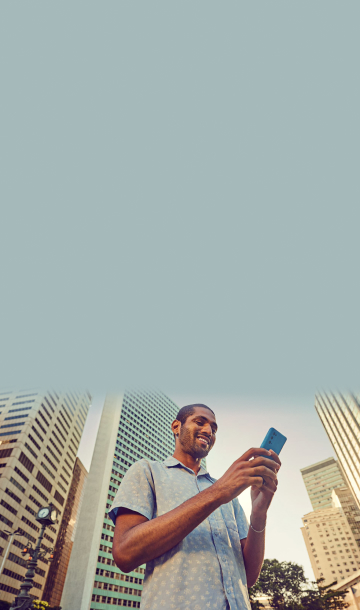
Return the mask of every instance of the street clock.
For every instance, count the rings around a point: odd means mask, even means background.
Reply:
[[[56,523],[57,521],[57,511],[55,507],[51,504],[47,507],[44,507],[40,508],[37,514],[36,519],[38,521],[43,525],[52,525]]]

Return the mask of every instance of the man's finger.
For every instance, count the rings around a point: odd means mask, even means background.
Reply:
[[[273,493],[275,493],[277,489],[277,484],[275,481],[271,480],[266,480],[268,481],[264,481],[264,485],[266,489],[267,490]]]
[[[277,472],[280,468],[279,464],[277,463],[269,457],[262,456],[258,456],[252,460],[249,461],[249,466],[254,467],[260,465],[264,465],[275,472]]]
[[[253,468],[252,467],[252,472],[256,475],[260,475],[261,477],[265,477],[270,479],[272,480],[276,480],[277,476],[275,472],[264,465],[260,465]]]
[[[271,458],[279,465],[280,468],[281,466],[281,462],[278,455],[272,450],[270,450],[271,454]]]
[[[271,452],[263,448],[252,448],[247,451],[239,458],[238,458],[237,462],[243,461],[247,461],[253,458],[260,456],[270,456]]]

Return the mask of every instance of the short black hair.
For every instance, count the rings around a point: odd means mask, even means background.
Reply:
[[[207,409],[213,413],[214,416],[216,414],[207,406],[203,404],[195,403],[197,404],[188,405],[181,408],[178,413],[175,419],[181,422],[181,424],[185,424],[187,418],[194,414],[194,411],[196,407],[201,407]]]

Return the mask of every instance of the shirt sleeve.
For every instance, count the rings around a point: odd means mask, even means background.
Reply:
[[[239,533],[240,540],[246,538],[248,534],[249,527],[247,519],[244,511],[242,507],[239,502],[238,498],[233,499],[233,504],[236,522],[237,522],[237,526]]]
[[[119,507],[126,508],[141,514],[150,520],[153,516],[155,502],[154,485],[150,465],[146,460],[142,459],[134,463],[129,469],[125,475],[120,485],[111,507],[108,513],[109,518],[115,523]]]

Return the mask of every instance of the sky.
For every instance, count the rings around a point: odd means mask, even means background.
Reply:
[[[156,385],[173,394],[192,392],[268,397],[313,395],[318,387],[358,387],[359,368],[359,201],[360,83],[358,66],[360,5],[357,0],[277,1],[170,1],[82,0],[45,3],[35,0],[19,9],[15,2],[0,3],[1,139],[0,238],[0,367],[2,386],[90,388],[98,393],[135,384]]]
[[[315,580],[300,529],[302,525],[301,518],[312,509],[301,475],[300,469],[335,455],[331,445],[314,408],[314,397],[310,395],[299,398],[264,399],[251,397],[209,395],[201,394],[180,394],[170,396],[179,407],[201,401],[214,410],[219,428],[216,443],[207,459],[207,469],[213,477],[220,478],[227,468],[249,448],[259,446],[269,428],[274,427],[285,435],[288,439],[281,453],[282,466],[278,477],[279,485],[268,514],[266,537],[266,558],[275,558],[281,561],[293,561],[303,566],[308,579]],[[89,469],[105,395],[96,395],[93,400],[79,449],[79,456],[85,466]],[[249,520],[251,511],[250,492],[246,491],[238,497]]]

